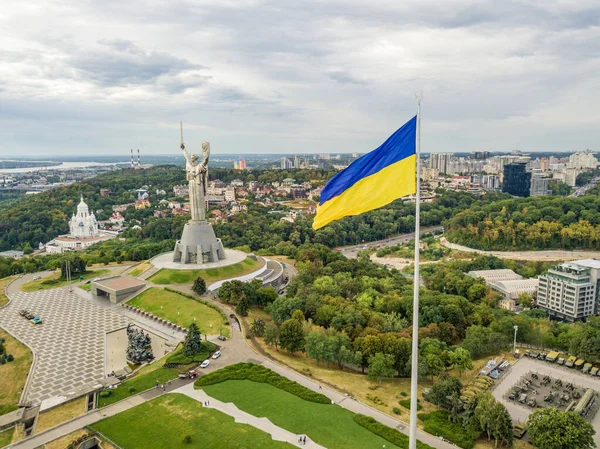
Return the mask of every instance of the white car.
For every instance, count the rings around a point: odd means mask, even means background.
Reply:
[[[213,354],[212,359],[218,359],[221,355],[221,351],[217,351]]]
[[[208,360],[203,361],[200,366],[200,368],[205,368],[209,366],[210,364],[210,360],[206,359]]]
[[[33,280],[37,280],[41,279],[41,276],[39,275],[37,275],[33,277]]]

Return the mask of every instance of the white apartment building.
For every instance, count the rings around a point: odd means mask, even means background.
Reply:
[[[547,274],[539,276],[539,283],[537,297],[537,306],[548,312],[550,316],[570,322],[585,319],[586,317],[598,314],[598,280],[600,272],[600,260],[592,259],[586,259],[577,261],[560,264],[553,268],[548,270]]]

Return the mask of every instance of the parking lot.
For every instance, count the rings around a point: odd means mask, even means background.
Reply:
[[[540,386],[544,376],[548,376],[554,381],[560,379],[564,386],[568,383],[573,383],[580,392],[589,388],[600,392],[600,378],[582,374],[580,371],[540,360],[522,357],[512,366],[510,372],[504,375],[492,393],[495,399],[503,403],[506,407],[514,421],[526,421],[529,416],[536,409],[508,399],[515,385],[519,384],[524,378],[531,378],[531,373],[537,374],[538,380],[534,379],[535,387]],[[595,429],[600,429],[600,413],[596,413],[590,421]],[[544,402],[544,389],[536,395],[538,405]],[[596,433],[594,440],[600,448],[600,434]],[[559,390],[549,390],[563,394],[564,387]]]

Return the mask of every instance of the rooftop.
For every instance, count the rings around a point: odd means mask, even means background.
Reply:
[[[126,276],[118,276],[109,278],[92,281],[96,284],[110,289],[117,290],[125,289],[133,287],[141,287],[146,285],[144,282],[132,277]]]

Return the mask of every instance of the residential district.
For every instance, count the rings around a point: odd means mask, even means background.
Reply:
[[[87,174],[46,169],[4,177],[4,187],[17,190],[0,199],[0,226],[0,447],[23,448],[291,448],[408,448],[414,255],[415,198],[407,197],[364,215],[345,218],[314,232],[311,225],[324,183],[359,156],[355,155],[285,156],[263,169],[249,167],[245,159],[235,160],[233,168],[210,168],[205,191],[198,192],[181,166],[168,165],[111,167]],[[433,153],[424,157],[421,180],[423,203],[421,212],[418,425],[419,447],[594,448],[600,443],[600,283],[600,233],[598,161],[590,151],[547,157],[479,152],[463,155]],[[206,220],[193,220],[198,199],[200,194]]]

